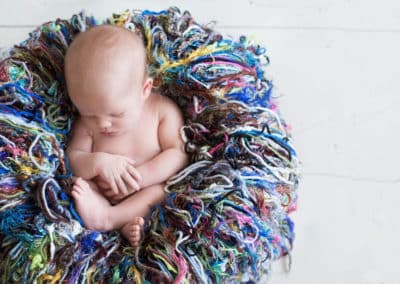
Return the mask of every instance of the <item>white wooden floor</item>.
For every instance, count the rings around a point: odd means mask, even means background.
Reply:
[[[297,236],[294,248],[292,269],[290,273],[283,272],[282,263],[277,263],[270,283],[279,284],[344,284],[385,284],[400,283],[400,275],[397,270],[400,262],[400,208],[400,116],[400,2],[396,0],[261,0],[231,1],[225,0],[177,1],[35,0],[0,0],[0,46],[10,46],[26,38],[28,33],[36,25],[57,18],[68,18],[82,9],[100,19],[129,8],[160,10],[172,5],[189,10],[199,22],[206,23],[216,20],[216,28],[225,34],[238,35],[243,34],[252,35],[254,39],[267,47],[271,61],[270,73],[281,96],[281,108],[286,119],[292,124],[295,143],[303,163],[303,178],[299,191],[299,211],[294,214]]]

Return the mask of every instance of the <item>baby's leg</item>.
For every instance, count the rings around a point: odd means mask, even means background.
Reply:
[[[164,184],[158,184],[142,189],[119,204],[113,207],[118,208],[118,213],[122,215],[120,220],[124,222],[122,225],[121,232],[124,236],[129,241],[132,246],[137,246],[141,238],[141,234],[144,223],[144,217],[149,213],[151,208],[162,201],[164,196]]]
[[[77,208],[79,214],[83,220],[85,227],[89,229],[103,231],[107,231],[112,229],[112,224],[111,211],[112,207],[108,201],[99,193],[97,185],[94,182],[83,179],[79,177],[74,180],[74,184],[72,190],[72,195],[75,201]]]
[[[161,202],[164,196],[164,184],[158,184],[142,189],[116,205],[112,206],[106,198],[99,192],[96,184],[91,181],[88,181],[81,178],[77,178],[74,183],[73,189],[71,193],[75,200],[78,212],[82,218],[86,227],[93,230],[106,231],[117,229],[121,229],[122,234],[128,239],[133,246],[137,245],[140,240],[140,235],[144,222],[143,217],[147,215],[150,211],[151,207]]]

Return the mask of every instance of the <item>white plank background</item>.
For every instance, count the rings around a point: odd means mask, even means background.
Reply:
[[[309,283],[343,284],[390,284],[400,283],[398,268],[400,249],[399,209],[400,199],[399,145],[400,139],[400,121],[398,112],[400,107],[400,2],[396,0],[310,0],[306,1],[286,0],[264,0],[231,1],[225,0],[181,1],[138,1],[19,0],[0,0],[0,46],[10,46],[25,39],[35,25],[58,18],[67,18],[83,9],[101,19],[129,8],[160,10],[172,5],[189,10],[200,23],[216,22],[216,28],[226,34],[236,36],[243,34],[249,35],[267,47],[271,61],[269,72],[274,79],[283,114],[293,127],[293,136],[303,164],[303,178],[299,191],[299,209],[293,216],[296,223],[297,236],[294,248],[292,269],[290,273],[283,272],[284,261],[278,262],[274,267],[274,273],[269,283],[280,284]]]

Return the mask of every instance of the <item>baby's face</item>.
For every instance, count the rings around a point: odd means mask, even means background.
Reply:
[[[80,114],[83,123],[95,133],[100,133],[107,136],[118,136],[128,131],[138,123],[144,105],[143,86],[128,82],[121,84],[98,84],[89,94],[84,90],[70,97]],[[116,78],[115,82],[120,82]]]
[[[114,27],[105,25],[92,28],[78,36],[68,50],[65,60],[65,71],[67,87],[70,98],[78,110],[84,123],[94,132],[100,132],[109,135],[117,135],[127,131],[138,123],[147,96],[151,90],[152,82],[146,75],[146,51],[142,41],[138,36],[123,28]]]

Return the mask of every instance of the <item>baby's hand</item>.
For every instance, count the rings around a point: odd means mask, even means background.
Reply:
[[[138,182],[142,180],[141,176],[134,166],[135,161],[127,157],[119,155],[102,152],[97,152],[95,159],[95,170],[98,176],[102,179],[106,181],[109,185],[112,191],[113,195],[121,195],[121,194],[125,196],[132,192],[132,189],[137,190],[141,189]]]
[[[129,195],[130,194],[119,193],[115,194],[112,190],[106,190],[108,191],[104,191],[103,194],[111,203],[111,204],[115,204],[120,202],[123,199]],[[131,192],[133,192],[132,190]]]

